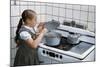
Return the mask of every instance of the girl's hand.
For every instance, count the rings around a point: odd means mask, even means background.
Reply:
[[[47,34],[47,29],[45,28],[41,30],[41,32],[36,33],[36,35],[37,36],[33,37],[33,40],[37,39],[40,35],[45,35],[46,32]]]
[[[40,33],[44,28],[44,23],[42,22],[40,23],[39,24],[37,28]]]
[[[45,27],[42,31],[42,33],[45,33],[43,34],[47,33],[47,29]]]

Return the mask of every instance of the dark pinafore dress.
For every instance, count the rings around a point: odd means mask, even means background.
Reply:
[[[20,39],[20,37],[19,35],[20,45],[19,44],[18,49],[15,57],[14,66],[22,66],[35,65],[39,65],[39,61],[37,52],[38,48],[30,48],[24,41]],[[19,32],[19,33],[23,31],[26,31],[30,33],[32,38],[33,36],[34,38],[34,33],[32,32],[28,29],[23,26],[23,28],[22,26]]]

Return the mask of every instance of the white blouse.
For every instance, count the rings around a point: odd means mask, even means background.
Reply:
[[[23,40],[31,39],[31,34],[28,34],[30,33],[26,31],[22,31],[20,34],[20,38]],[[30,27],[23,25],[24,27],[30,30],[34,33],[35,33],[32,27]]]

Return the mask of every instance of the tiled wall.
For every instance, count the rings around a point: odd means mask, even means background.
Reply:
[[[10,25],[11,29],[11,66],[13,63],[16,52],[17,48],[16,50],[16,45],[14,41],[15,31],[16,31],[16,27],[19,21],[21,13],[23,12],[23,10],[27,9],[31,9],[37,12],[38,16],[38,20],[37,20],[38,22],[47,21],[54,19],[60,21],[62,24],[64,20],[69,21],[75,20],[77,24],[82,24],[87,28],[84,28],[90,31],[95,32],[95,22],[96,24],[95,19],[95,6],[91,5],[85,5],[73,4],[69,4],[53,3],[42,2],[22,1],[16,1],[16,3],[12,0],[11,3],[11,17],[10,15],[11,19],[11,27]]]

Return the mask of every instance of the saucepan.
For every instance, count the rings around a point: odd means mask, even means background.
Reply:
[[[58,27],[59,27],[60,23],[59,21],[53,20],[51,21],[49,21],[45,23],[45,27],[49,30],[48,31],[45,35],[44,38],[45,36],[46,45],[51,46],[55,46],[59,45],[61,38],[61,34],[53,31]]]
[[[70,32],[67,38],[67,42],[71,44],[77,44],[81,41],[79,40],[80,34],[71,32],[71,34]]]
[[[54,32],[50,32],[45,35],[46,45],[51,46],[55,46],[59,45],[61,38],[61,34]]]

